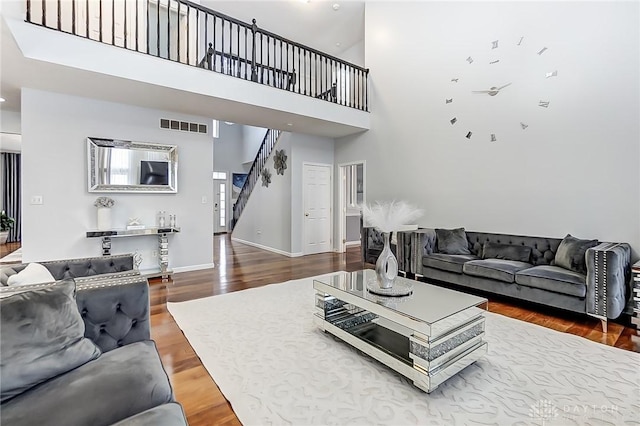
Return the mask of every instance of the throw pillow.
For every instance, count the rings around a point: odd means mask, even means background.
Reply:
[[[598,240],[584,240],[576,238],[568,234],[562,241],[559,246],[555,256],[555,265],[563,268],[584,274],[587,274],[585,256],[586,250],[599,244]]]
[[[469,250],[465,230],[464,228],[458,228],[456,229],[435,229],[436,235],[438,252],[443,254],[460,255],[466,255],[471,254]]]
[[[68,279],[39,289],[22,292],[0,300],[0,331],[2,351],[2,361],[0,365],[0,381],[1,403],[40,383],[78,367],[98,357],[101,353],[98,347],[90,340],[84,337],[85,326],[75,300],[75,281]]]
[[[10,286],[17,285],[24,285],[45,283],[57,281],[55,279],[46,267],[38,263],[29,263],[22,271],[9,277],[6,283]]]
[[[482,255],[482,259],[491,259],[489,258],[517,261],[529,263],[532,250],[530,247],[519,245],[514,245],[497,243],[486,241],[483,246]]]

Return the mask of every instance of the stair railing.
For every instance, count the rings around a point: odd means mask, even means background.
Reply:
[[[234,227],[241,215],[255,186],[266,163],[282,131],[274,129],[268,129],[264,137],[259,149],[248,173],[244,184],[233,207],[233,216],[232,227]]]
[[[275,34],[259,27],[254,19],[249,24],[187,0],[26,0],[26,22],[108,44],[228,75],[361,110],[368,111],[368,76],[369,70]]]

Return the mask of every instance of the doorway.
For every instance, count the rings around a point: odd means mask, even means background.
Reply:
[[[228,214],[229,208],[228,173],[219,171],[213,172],[214,188],[214,234],[224,233],[228,232],[229,226]]]
[[[338,252],[345,252],[347,247],[361,245],[360,224],[362,206],[365,202],[365,161],[356,161],[358,162],[345,163],[339,165],[339,177],[340,181],[339,190],[338,239],[339,237]]]
[[[333,165],[319,164],[303,163],[303,206],[304,210],[303,225],[303,251],[304,255],[328,252],[332,250],[331,244],[332,224],[332,179]]]

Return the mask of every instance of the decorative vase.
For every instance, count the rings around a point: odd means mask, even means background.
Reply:
[[[381,288],[387,289],[392,287],[395,279],[398,274],[398,265],[397,260],[390,247],[390,233],[384,231],[383,235],[384,241],[384,247],[377,260],[375,270],[378,277],[378,283]]]
[[[108,207],[97,207],[97,226],[98,230],[111,230],[111,209]]]

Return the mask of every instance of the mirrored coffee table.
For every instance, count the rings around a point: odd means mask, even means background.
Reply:
[[[426,392],[432,392],[442,383],[486,354],[488,344],[484,341],[485,317],[487,299],[400,277],[396,279],[413,285],[413,294],[403,297],[386,297],[375,295],[367,290],[367,283],[377,278],[374,270],[364,270],[350,273],[343,272],[328,278],[314,280],[315,298],[315,322],[323,330],[332,334],[413,381],[414,385]]]

